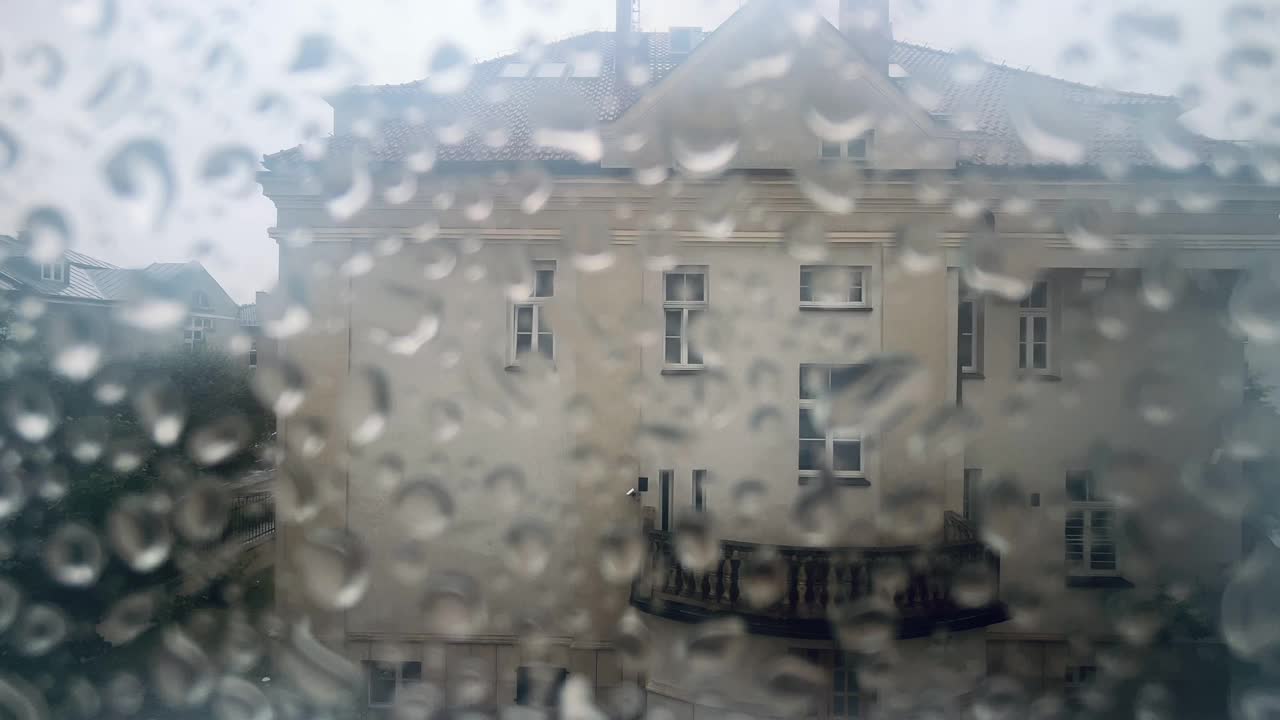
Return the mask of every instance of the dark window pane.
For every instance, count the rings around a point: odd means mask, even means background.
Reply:
[[[516,350],[517,354],[525,353],[531,350],[532,346],[532,333],[516,333]]]
[[[1042,343],[1047,342],[1047,323],[1048,319],[1045,317],[1035,317],[1033,320],[1033,340],[1038,343]]]
[[[690,337],[687,341],[687,355],[689,364],[703,364],[703,359],[701,353]],[[687,330],[691,336],[695,333],[694,328],[704,315],[702,311],[688,310]]]
[[[538,297],[551,297],[554,293],[554,271],[549,269],[536,271],[535,290],[534,296]]]
[[[687,295],[684,299],[698,302],[705,301],[705,276],[700,273],[693,273],[685,276],[685,284]]]
[[[960,335],[958,346],[958,359],[960,368],[968,368],[973,367],[972,337],[967,335]]]
[[[369,688],[368,695],[369,703],[377,705],[390,704],[394,699],[396,687],[396,666],[388,663],[370,663],[369,668]]]
[[[962,333],[971,333],[973,329],[973,314],[974,306],[971,301],[960,302],[959,309],[959,331]]]
[[[830,390],[833,393],[838,392],[855,382],[865,372],[865,368],[861,366],[836,366],[831,369]]]
[[[840,157],[840,146],[836,143],[822,142],[821,147],[821,156],[827,158]]]
[[[528,332],[532,331],[533,325],[533,310],[532,306],[517,306],[516,311],[516,328],[518,332]]]
[[[819,470],[825,458],[825,440],[802,440],[799,444],[799,462],[798,466],[800,470]]]
[[[825,437],[823,433],[818,430],[813,418],[813,411],[802,408],[799,412],[799,437],[802,439],[821,439]]]
[[[842,441],[838,440],[833,443],[834,465],[833,469],[837,471],[861,471],[860,441]]]
[[[668,337],[676,337],[680,336],[682,310],[667,310],[665,313],[665,335]]]
[[[866,140],[862,138],[848,141],[846,148],[848,157],[852,159],[861,159],[866,157]]]
[[[1028,338],[1027,330],[1028,322],[1028,318],[1020,318],[1019,323],[1019,342],[1023,343],[1027,342]]]
[[[665,339],[665,346],[664,361],[668,364],[681,364],[681,343],[679,338],[669,338]]]
[[[827,369],[821,366],[802,365],[800,371],[800,399],[817,399],[821,393],[825,391],[827,384]]]
[[[554,340],[551,333],[540,333],[538,337],[538,347],[540,352],[548,358],[553,358],[554,354]]]
[[[678,301],[684,299],[684,275],[677,273],[667,273],[665,276],[666,281],[665,286],[665,299],[669,301]]]
[[[687,356],[688,354],[688,363],[694,365],[699,365],[703,364],[703,358],[701,352],[697,350],[694,344],[690,341],[688,345]]]
[[[800,302],[813,302],[813,291],[811,286],[807,284],[802,284],[800,288]]]
[[[408,661],[401,664],[401,677],[403,683],[420,682],[422,679],[422,663],[418,661]]]
[[[1028,297],[1021,301],[1020,306],[1026,308],[1047,308],[1047,282],[1040,281],[1035,283]]]
[[[1066,475],[1065,486],[1068,499],[1074,501],[1084,501],[1089,499],[1088,494],[1088,483],[1089,471],[1069,471]]]
[[[1040,343],[1035,343],[1033,346],[1033,369],[1047,369],[1047,345]]]

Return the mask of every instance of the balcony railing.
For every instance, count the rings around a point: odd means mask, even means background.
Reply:
[[[233,487],[232,502],[228,524],[224,532],[224,539],[236,539],[247,546],[252,547],[271,539],[275,532],[274,499],[272,489],[273,472],[269,471],[258,471],[251,474]]]
[[[956,631],[986,626],[1008,619],[1005,607],[998,601],[999,558],[980,542],[967,524],[957,516],[947,518],[941,542],[933,546],[814,548],[764,545],[734,541],[721,541],[720,554],[708,570],[695,572],[680,565],[672,533],[657,531],[649,532],[649,567],[632,588],[631,604],[646,612],[679,621],[694,622],[725,615],[742,616],[750,631],[761,634],[802,638],[829,638],[831,615],[875,597],[891,603],[897,612],[899,638],[925,637],[941,627]],[[763,608],[749,603],[747,591],[769,586],[778,599]]]

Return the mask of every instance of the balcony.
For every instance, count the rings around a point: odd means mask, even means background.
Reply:
[[[987,626],[1008,619],[1006,608],[999,601],[999,558],[981,543],[965,521],[953,513],[947,513],[941,542],[932,546],[812,548],[721,541],[719,557],[708,571],[694,572],[679,565],[672,532],[649,532],[649,568],[632,587],[631,604],[644,612],[680,622],[697,622],[727,615],[741,616],[751,633],[792,638],[823,639],[832,637],[829,617],[864,600],[883,598],[897,609],[898,638],[925,637],[940,629],[959,631]],[[748,592],[759,594],[759,587],[767,587],[777,599],[767,605],[748,602]]]

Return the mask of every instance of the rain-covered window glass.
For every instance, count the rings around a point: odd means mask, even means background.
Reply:
[[[968,374],[981,374],[982,336],[983,306],[982,299],[963,291],[958,306],[957,341],[957,355],[960,372]]]
[[[868,268],[844,266],[802,266],[800,272],[800,307],[822,308],[861,307],[867,306],[865,281]]]
[[[534,264],[534,283],[527,299],[513,304],[513,344],[512,349],[513,357],[517,359],[527,353],[539,353],[549,359],[555,359],[555,342],[547,310],[547,303],[554,295],[555,262],[541,261]]]
[[[697,512],[705,512],[707,509],[707,491],[706,487],[707,473],[706,469],[696,469],[692,471],[693,509]]]
[[[1018,316],[1018,368],[1044,371],[1050,368],[1050,327],[1049,286],[1047,281],[1037,281],[1032,287],[1030,294],[1020,302]]]
[[[857,654],[837,652],[834,656],[834,664],[832,674],[832,695],[831,718],[841,720],[854,720],[862,717],[857,669]]]
[[[703,365],[703,357],[691,340],[691,329],[703,315],[708,306],[707,273],[703,268],[682,268],[676,271],[664,273],[663,279],[664,337],[664,364],[673,368],[697,368]]]
[[[1068,506],[1064,530],[1068,568],[1074,573],[1111,575],[1117,571],[1117,553],[1114,535],[1116,510],[1114,504],[1099,494],[1095,473],[1089,471],[1069,471],[1066,477],[1066,490]]]
[[[46,263],[40,265],[40,278],[57,282],[65,282],[67,273],[67,264],[64,262],[56,262],[54,263]]]
[[[855,430],[827,426],[823,405],[831,401],[832,397],[854,381],[866,370],[860,366],[801,364],[799,414],[799,459],[800,483],[807,483],[824,471],[831,473],[838,481],[851,484],[864,484],[861,434]]]

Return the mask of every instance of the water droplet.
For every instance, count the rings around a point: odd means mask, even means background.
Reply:
[[[61,584],[74,587],[87,587],[93,585],[99,578],[106,560],[99,538],[91,527],[77,522],[68,522],[59,526],[48,539],[44,549],[44,561],[46,569],[51,577]]]
[[[350,421],[350,438],[352,445],[357,447],[371,443],[381,436],[386,426],[391,404],[391,389],[386,374],[377,366],[366,366],[356,375],[364,380],[354,391],[355,397],[351,400],[355,407],[350,410],[352,417]]]
[[[162,447],[168,447],[177,442],[185,425],[187,408],[185,398],[174,383],[163,380],[153,380],[143,385],[138,391],[134,400],[134,406],[140,422],[148,432],[153,442]]]
[[[20,588],[7,578],[0,577],[0,632],[7,631],[18,616],[22,603],[22,594]]]
[[[747,556],[741,565],[739,581],[743,596],[752,608],[767,608],[782,598],[786,589],[787,569],[781,557],[771,548],[762,548]]]
[[[965,249],[965,256],[962,277],[968,287],[980,293],[990,293],[1006,300],[1019,301],[1026,297],[1040,268],[1040,255],[1036,244],[1023,238],[1011,240],[1000,235],[994,228],[985,223],[970,233]],[[993,216],[988,220],[993,224]]]
[[[1187,274],[1179,263],[1175,250],[1169,244],[1159,243],[1144,255],[1141,267],[1141,296],[1148,307],[1160,311],[1168,311],[1184,293],[1187,285]]]
[[[674,530],[674,547],[677,560],[682,567],[693,572],[701,572],[711,570],[720,559],[719,542],[714,533],[709,512],[685,512],[676,520]]]
[[[672,135],[670,143],[671,153],[678,167],[692,176],[702,177],[715,175],[725,170],[737,155],[740,143],[736,129],[729,127],[703,127],[693,124],[678,127]]]
[[[587,164],[599,162],[603,154],[603,142],[597,126],[596,112],[580,94],[568,90],[547,92],[536,95],[529,111],[529,121],[531,128],[531,139],[534,145],[550,150],[568,153],[581,163]]]
[[[1146,56],[1148,48],[1176,49],[1181,41],[1181,30],[1180,19],[1177,15],[1138,11],[1118,12],[1111,20],[1110,39],[1119,51],[1130,60]]]
[[[250,440],[251,432],[247,418],[239,413],[228,413],[193,430],[189,436],[186,445],[187,455],[198,464],[204,466],[214,466],[234,457],[244,449]]]
[[[959,607],[978,608],[991,604],[996,594],[996,579],[988,564],[982,561],[971,561],[963,564],[954,571],[951,590],[953,599]]]
[[[863,180],[861,172],[855,165],[846,163],[817,162],[804,165],[796,171],[797,184],[800,189],[818,209],[831,214],[846,215],[853,212],[863,192]]]
[[[104,689],[107,705],[118,715],[122,717],[129,717],[138,713],[144,703],[146,692],[144,687],[134,674],[121,672],[114,675],[106,682]]]
[[[875,434],[891,427],[918,405],[928,385],[928,378],[918,359],[911,355],[887,355],[873,356],[843,379],[833,377],[830,392],[819,400],[816,416],[823,425],[838,433]]]
[[[451,495],[437,477],[423,477],[404,484],[395,495],[394,504],[396,514],[400,521],[402,529],[415,539],[427,540],[436,538],[443,534],[452,523],[456,505]]]
[[[826,259],[828,252],[828,245],[826,229],[820,217],[816,216],[810,216],[793,223],[786,231],[786,241],[789,254],[798,261],[802,263],[819,263]]]
[[[122,497],[115,504],[107,517],[107,539],[112,549],[134,572],[145,573],[157,569],[168,559],[173,542],[173,535],[168,516],[171,504],[166,496],[133,494]]]
[[[1235,655],[1244,661],[1255,661],[1274,656],[1275,651],[1280,648],[1280,549],[1269,543],[1260,543],[1250,555],[1234,569],[1222,596],[1221,613],[1221,627],[1224,640]]]
[[[734,669],[741,655],[746,641],[747,630],[745,622],[739,617],[730,616],[706,621],[693,626],[687,635],[682,649],[690,670],[697,675],[718,675]]]
[[[932,272],[941,266],[943,261],[941,237],[941,228],[936,224],[925,221],[911,221],[899,227],[895,234],[896,254],[899,266],[910,275],[922,275]]]
[[[213,478],[199,479],[189,487],[178,500],[174,512],[174,526],[180,535],[189,541],[199,543],[219,539],[228,522],[231,505],[231,499],[226,488]]]
[[[11,427],[20,439],[30,443],[38,443],[47,439],[58,425],[58,410],[53,398],[44,382],[34,378],[11,381],[4,408]]]
[[[273,720],[275,713],[269,700],[255,685],[243,678],[227,675],[219,681],[214,698],[211,704],[212,715],[215,720]]]
[[[1066,94],[1059,92],[1047,92],[1034,82],[1026,80],[1013,83],[1016,89],[1010,92],[1008,114],[1009,120],[1022,143],[1036,160],[1069,165],[1080,165],[1086,158],[1087,147],[1086,140],[1090,134],[1077,109]]]
[[[793,655],[780,655],[771,660],[763,671],[764,689],[781,704],[794,708],[807,707],[824,693],[829,692],[827,674],[820,666]]]
[[[626,528],[616,527],[608,530],[601,538],[599,546],[600,575],[608,582],[619,585],[629,583],[639,575],[646,555],[644,539],[638,532]]]
[[[431,575],[427,581],[421,605],[428,631],[452,638],[463,638],[475,634],[485,628],[487,613],[482,586],[471,576],[456,572],[443,572]]]
[[[363,161],[352,160],[349,177],[344,177],[345,182],[338,187],[330,189],[326,203],[326,209],[330,217],[337,222],[346,222],[367,206],[373,192],[373,181],[369,169]]]
[[[551,177],[545,168],[539,165],[524,165],[513,174],[509,186],[516,198],[522,212],[528,215],[537,214],[546,204],[553,192],[553,185]]]
[[[22,155],[21,147],[14,135],[4,125],[0,125],[0,173],[6,172],[16,166]]]
[[[1131,388],[1132,401],[1139,415],[1146,422],[1157,427],[1170,425],[1178,419],[1182,411],[1181,404],[1183,392],[1174,381],[1165,374],[1154,372],[1144,372],[1134,378]]]
[[[841,143],[861,137],[876,126],[876,117],[869,104],[859,100],[857,91],[832,88],[828,83],[819,83],[808,97],[808,106],[805,110],[804,120],[808,128],[820,139],[828,142]]]
[[[908,441],[908,449],[916,458],[933,457],[954,457],[960,455],[971,439],[982,428],[982,420],[973,410],[965,406],[946,406],[938,409],[924,422]]]
[[[0,714],[13,720],[47,720],[49,713],[43,694],[17,675],[7,674],[0,675]]]
[[[1273,345],[1280,341],[1280,284],[1277,280],[1277,273],[1272,268],[1248,270],[1232,290],[1228,310],[1233,325],[1251,341],[1263,345]]]
[[[156,140],[142,139],[126,143],[109,158],[103,168],[108,186],[138,225],[159,228],[172,205],[177,190],[175,177],[166,149]]]
[[[829,616],[834,630],[841,647],[846,650],[868,655],[884,652],[897,640],[897,609],[889,602],[881,598],[866,598],[859,601],[832,606]]]
[[[1112,250],[1112,242],[1109,229],[1110,219],[1099,204],[1074,202],[1066,204],[1059,215],[1059,224],[1063,232],[1076,248],[1088,253],[1104,253]]]
[[[152,686],[160,700],[171,708],[192,707],[204,703],[211,695],[217,679],[216,668],[198,643],[176,626],[170,626],[163,632],[161,642],[152,658],[151,669]]]
[[[1249,479],[1239,469],[1239,465],[1224,458],[1215,458],[1209,462],[1199,463],[1189,463],[1183,467],[1180,477],[1183,487],[1208,510],[1233,522],[1237,522],[1246,509],[1256,501],[1256,492]]]
[[[94,379],[93,394],[94,400],[100,404],[107,406],[114,405],[124,400],[127,395],[132,376],[130,369],[124,365],[110,365],[98,373]]]
[[[1280,691],[1273,688],[1261,687],[1253,687],[1245,690],[1241,695],[1239,703],[1242,720],[1273,720],[1280,715]]]
[[[470,58],[459,46],[446,42],[438,46],[432,54],[427,66],[427,77],[424,82],[431,92],[440,95],[451,95],[463,91],[471,81],[473,71]]]
[[[612,234],[604,223],[594,218],[577,218],[563,229],[563,241],[570,251],[573,267],[585,273],[600,272],[612,266],[616,258],[612,242]]]
[[[280,358],[275,362],[261,366],[253,373],[252,386],[258,399],[279,418],[290,418],[301,406],[304,400],[307,381],[306,377],[297,365],[285,358]]]
[[[619,618],[614,637],[614,645],[626,667],[634,671],[647,671],[653,658],[653,639],[650,631],[639,614],[632,608],[627,608]]]
[[[68,633],[68,621],[63,611],[56,606],[46,603],[35,603],[28,606],[22,613],[17,623],[11,632],[11,642],[19,654],[29,657],[38,657],[46,654],[62,643]]]
[[[365,595],[370,581],[367,552],[360,538],[348,530],[333,528],[318,528],[305,533],[304,541],[297,549],[295,564],[301,574],[304,589],[311,600],[319,606],[329,610],[347,610],[356,606]]]
[[[154,617],[159,605],[156,593],[152,591],[142,591],[127,595],[114,602],[102,620],[96,627],[99,636],[112,645],[120,646],[131,642],[152,626]]]
[[[461,406],[451,400],[438,400],[431,404],[428,411],[428,418],[434,441],[441,444],[446,443],[455,438],[461,431],[463,416]]]
[[[526,518],[515,523],[509,528],[504,537],[505,553],[504,557],[507,567],[518,575],[527,578],[534,578],[540,576],[550,563],[552,538],[551,530],[540,520]]]
[[[211,151],[206,158],[201,169],[201,179],[227,196],[237,198],[244,198],[254,191],[256,184],[257,158],[249,148],[241,145],[231,145],[217,148]]]

